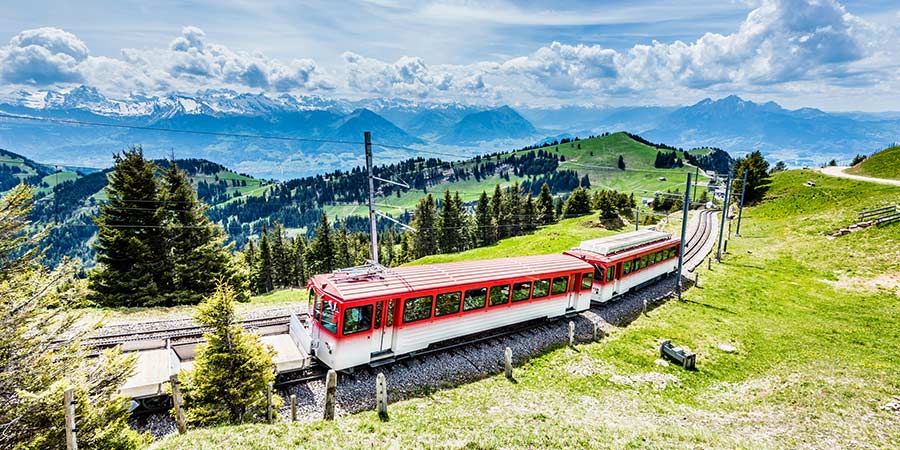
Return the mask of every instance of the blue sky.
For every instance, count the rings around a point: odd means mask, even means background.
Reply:
[[[683,104],[734,93],[756,100],[774,100],[791,107],[812,106],[830,110],[900,110],[899,39],[900,5],[873,1],[793,0],[652,2],[646,1],[563,2],[490,0],[301,2],[269,0],[213,1],[102,1],[80,2],[33,0],[6,7],[0,21],[0,89],[60,89],[79,84],[94,85],[107,94],[190,92],[205,88],[226,87],[242,91],[303,94],[343,97],[398,97],[428,101],[458,101],[483,104],[544,105],[587,104]]]

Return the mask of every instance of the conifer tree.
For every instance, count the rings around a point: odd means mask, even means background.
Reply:
[[[563,216],[568,218],[583,215],[590,213],[591,205],[590,196],[587,189],[578,187],[574,190],[566,200],[563,206]]]
[[[115,165],[110,175],[106,191],[108,201],[100,207],[99,216],[93,219],[98,227],[98,235],[93,247],[96,252],[97,267],[89,273],[90,288],[94,291],[91,298],[103,306],[145,306],[161,303],[161,294],[169,290],[167,285],[172,280],[165,239],[160,239],[164,225],[164,216],[159,199],[158,184],[154,176],[157,169],[156,164],[144,159],[141,147],[133,147],[120,154],[114,155]]]
[[[286,287],[292,285],[292,273],[293,269],[290,262],[291,250],[288,243],[282,226],[279,222],[275,222],[271,235],[272,237],[270,242],[273,266],[273,284],[278,287]]]
[[[617,167],[621,170],[625,170],[626,168],[625,160],[624,159],[622,155],[620,155],[618,156]]]
[[[165,267],[171,271],[171,280],[166,286],[167,290],[164,294],[171,299],[167,304],[182,303],[196,303],[214,291],[218,282],[224,280],[243,293],[240,278],[231,265],[230,246],[226,246],[224,232],[205,215],[207,206],[199,202],[186,174],[172,162],[164,172],[161,197],[164,211],[167,219],[165,236],[171,249],[168,253],[170,260]]]
[[[305,256],[305,261],[309,276],[321,273],[327,273],[332,271],[336,268],[335,261],[335,246],[332,235],[332,229],[324,212],[321,217],[320,222],[316,229],[314,238],[309,243]]]
[[[274,280],[272,256],[271,247],[269,241],[269,232],[265,225],[262,230],[259,247],[258,268],[257,292],[263,293],[267,293],[274,290]]]
[[[564,201],[562,197],[556,197],[554,203],[554,208],[556,216],[559,220],[564,218],[563,213],[563,207]]]
[[[306,270],[305,259],[306,244],[305,240],[302,236],[298,236],[293,240],[292,263],[292,280],[293,285],[302,287],[305,286],[308,279],[308,275]]]
[[[490,203],[487,193],[483,191],[476,206],[475,215],[475,225],[476,229],[475,236],[475,245],[480,247],[493,244],[496,240],[496,234],[492,217]]]
[[[522,206],[522,231],[527,232],[533,231],[536,227],[537,223],[537,219],[534,199],[532,195],[529,193]]]
[[[42,240],[47,232],[38,232],[27,238],[32,195],[27,187],[19,184],[0,198],[0,307],[0,434],[0,448],[33,449],[64,449],[66,441],[62,408],[65,388],[73,388],[78,431],[78,442],[82,448],[125,449],[143,448],[152,438],[132,430],[129,425],[126,399],[117,393],[133,369],[133,359],[122,355],[115,349],[106,351],[96,358],[90,357],[90,349],[80,343],[94,328],[77,325],[84,320],[76,307],[82,299],[79,293],[72,291],[77,266],[69,261],[50,271],[41,264]]]
[[[184,394],[186,418],[190,424],[208,425],[265,420],[267,387],[275,381],[275,370],[270,349],[260,341],[257,335],[249,333],[236,323],[234,308],[235,294],[230,285],[222,283],[215,292],[199,305],[195,321],[214,330],[204,335],[205,342],[199,345],[192,369],[179,374]],[[277,411],[284,401],[277,394],[273,394],[273,408]]]
[[[502,191],[499,184],[496,184],[493,195],[491,199],[491,211],[492,217],[498,237],[500,236],[500,227],[502,219],[503,199]]]
[[[460,207],[451,195],[449,190],[446,190],[442,204],[442,209],[439,221],[440,225],[438,232],[439,242],[439,250],[443,253],[451,253],[459,251],[461,248],[463,232],[462,228],[463,224]],[[459,200],[458,193],[456,199]]]
[[[346,222],[343,222],[337,231],[334,238],[335,248],[335,269],[351,267],[353,264],[353,260],[350,248],[352,239],[346,226]]]
[[[429,194],[419,202],[415,210],[415,214],[412,227],[416,229],[413,244],[413,248],[416,258],[432,255],[437,253],[438,247],[436,232],[435,228],[436,220],[435,204],[432,195]]]
[[[757,202],[762,199],[768,187],[769,179],[769,164],[759,151],[754,151],[745,158],[737,160],[735,164],[735,173],[732,184],[732,191],[735,202],[739,202],[742,187],[744,172],[748,172],[747,181],[747,185],[745,195],[745,204],[751,204]]]
[[[540,194],[537,201],[536,208],[539,222],[544,225],[552,223],[555,219],[555,215],[553,200],[548,184],[544,183],[541,188]]]

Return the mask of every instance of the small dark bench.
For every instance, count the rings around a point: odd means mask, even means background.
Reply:
[[[696,353],[688,352],[681,348],[673,345],[670,340],[663,340],[660,346],[660,357],[670,359],[677,363],[687,370],[695,370]]]

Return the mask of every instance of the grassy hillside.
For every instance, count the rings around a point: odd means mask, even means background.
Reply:
[[[896,179],[900,179],[900,146],[896,146],[881,151],[875,154],[853,167],[847,170],[848,173],[859,175],[879,178]]]
[[[743,237],[732,239],[724,264],[700,272],[700,287],[688,290],[684,302],[669,302],[598,343],[554,349],[516,369],[516,383],[510,383],[502,375],[391,405],[387,423],[368,412],[306,425],[245,425],[196,430],[155,443],[157,449],[194,448],[429,448],[892,448],[900,447],[898,413],[883,409],[900,391],[900,248],[900,225],[861,231],[830,241],[822,234],[853,221],[857,210],[895,201],[900,189],[828,177],[807,170],[776,173],[765,204],[744,210]],[[667,338],[698,352],[697,372],[658,364],[657,344]],[[736,347],[734,353],[720,350],[721,343]],[[816,180],[816,188],[803,186],[808,179]]]
[[[565,158],[559,165],[558,170],[570,169],[578,172],[579,176],[588,175],[592,188],[611,189],[627,192],[637,191],[637,196],[641,195],[641,191],[684,190],[685,173],[696,171],[693,167],[686,166],[679,169],[658,169],[653,167],[658,149],[635,140],[623,132],[603,136],[557,145],[548,145],[535,149],[516,151],[509,154],[521,155],[544,150]],[[440,194],[447,190],[454,192],[458,191],[464,202],[476,201],[483,190],[490,194],[495,184],[505,187],[515,182],[524,182],[528,177],[520,177],[510,174],[508,181],[497,174],[480,181],[473,179],[457,181],[442,180],[427,188],[428,192]],[[388,196],[377,199],[379,203],[396,207],[396,211],[411,210],[426,193],[421,190],[411,190],[396,196]],[[337,204],[324,207],[325,211],[334,217],[361,216],[368,214],[365,208]],[[474,164],[473,160],[454,163],[455,167],[470,169]],[[617,169],[617,162],[620,155],[625,159],[626,171]],[[690,152],[696,156],[708,154],[711,150],[701,149]],[[677,152],[679,158],[684,159],[682,152]],[[701,185],[707,180],[701,177]],[[386,212],[393,212],[387,207]]]

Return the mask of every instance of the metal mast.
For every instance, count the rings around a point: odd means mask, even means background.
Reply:
[[[692,174],[688,172],[687,175],[686,189],[684,194],[683,205],[683,217],[681,231],[681,238],[679,246],[679,251],[676,288],[677,295],[679,300],[681,299],[682,285],[682,272],[684,252],[685,246],[686,232],[688,220],[688,214],[691,198],[691,178]]]
[[[718,243],[717,256],[717,262],[721,262],[722,248],[723,235],[725,230],[725,224],[727,217],[729,208],[729,204],[731,189],[731,173],[730,170],[726,180],[726,189],[723,208],[723,213],[721,221]]]
[[[373,170],[373,160],[371,140],[371,133],[365,130],[364,134],[365,154],[368,179],[368,201],[370,225],[371,257],[372,264],[379,265],[379,252],[377,240],[376,214],[375,205],[374,177]]]
[[[742,190],[740,200],[739,212],[736,230],[736,236],[740,237],[740,229],[742,213],[746,188],[748,169],[745,165],[744,170],[742,185]]]

